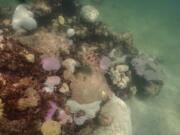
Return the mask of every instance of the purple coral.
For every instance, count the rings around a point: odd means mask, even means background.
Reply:
[[[55,102],[51,101],[49,101],[48,104],[49,104],[49,108],[47,114],[45,118],[46,122],[48,120],[51,120],[57,109],[57,106]]]
[[[42,58],[41,62],[42,66],[45,71],[55,71],[59,70],[61,66],[60,63],[59,59],[57,57],[53,56],[49,57],[46,57]]]
[[[110,58],[106,56],[102,56],[100,60],[100,65],[99,65],[101,70],[103,71],[107,71],[110,66],[111,62]]]

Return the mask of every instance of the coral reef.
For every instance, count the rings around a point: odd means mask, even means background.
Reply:
[[[129,33],[116,33],[109,31],[103,23],[97,21],[99,13],[99,11],[92,6],[88,5],[82,6],[77,0],[37,0],[32,2],[31,8],[33,13],[29,10],[29,5],[19,5],[14,12],[12,24],[13,30],[7,25],[0,23],[4,28],[0,32],[0,134],[7,135],[78,135],[131,135],[131,122],[129,109],[125,103],[121,100],[136,94],[137,90],[139,94],[156,95],[164,82],[157,76],[159,70],[154,62],[145,58],[144,56],[140,56],[138,51],[132,44],[132,35]],[[37,26],[36,19],[39,27],[35,30]]]

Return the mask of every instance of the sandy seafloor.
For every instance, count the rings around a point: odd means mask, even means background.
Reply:
[[[152,57],[159,59],[159,60],[164,71],[165,86],[164,87],[159,95],[153,98],[149,98],[148,100],[141,100],[137,98],[131,99],[128,103],[131,109],[132,120],[133,124],[133,135],[180,135],[180,0],[93,0],[97,3],[90,1],[101,11],[100,19],[106,23],[112,30],[121,32],[124,31],[128,31],[132,33],[134,37],[134,45],[141,51]],[[87,0],[81,0],[85,2]]]
[[[158,96],[144,100],[136,98],[131,99],[127,102],[131,110],[133,131],[133,135],[180,135],[180,0],[81,0],[85,3],[89,3],[93,4],[99,9],[100,13],[100,19],[107,24],[110,29],[121,32],[124,31],[128,31],[132,33],[134,37],[134,45],[140,50],[148,55],[158,59],[159,60],[164,71],[164,75],[165,85],[161,92]],[[7,6],[7,0],[0,0],[0,5],[4,7],[3,3],[6,1]],[[15,0],[9,0],[8,4],[13,5]]]

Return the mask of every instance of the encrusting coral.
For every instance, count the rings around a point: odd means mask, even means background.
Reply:
[[[128,85],[128,84],[130,81],[130,79],[127,73],[129,71],[129,67],[126,65],[117,65],[113,67],[110,69],[110,76],[114,85],[115,85],[121,89],[125,89]]]
[[[59,122],[51,120],[48,120],[44,122],[43,123],[41,127],[41,131],[43,135],[60,135],[61,133],[61,124]]]

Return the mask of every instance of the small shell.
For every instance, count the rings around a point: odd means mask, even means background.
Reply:
[[[69,87],[67,83],[63,83],[60,89],[59,88],[59,92],[63,93],[64,94],[69,93]]]
[[[79,63],[75,60],[71,58],[68,58],[64,60],[62,64],[64,68],[65,67],[69,72],[74,73],[75,69],[75,67],[79,65]]]
[[[64,25],[65,24],[65,20],[63,16],[58,16],[58,22],[60,25]]]
[[[26,60],[31,63],[34,63],[35,61],[35,55],[33,54],[29,54],[25,55]]]

